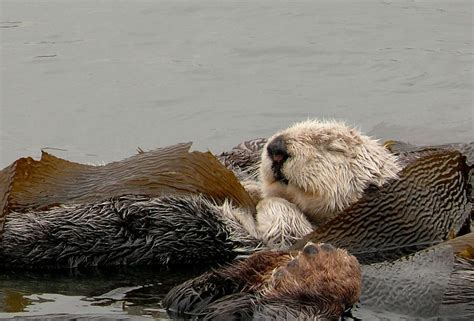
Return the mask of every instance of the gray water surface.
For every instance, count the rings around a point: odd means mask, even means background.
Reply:
[[[0,106],[0,169],[22,156],[38,157],[42,148],[59,156],[78,162],[100,164],[127,157],[135,153],[137,148],[150,149],[180,142],[195,141],[194,149],[219,152],[247,139],[268,136],[294,122],[308,118],[333,118],[342,119],[381,139],[399,139],[419,144],[474,141],[473,70],[473,1],[322,1],[300,2],[252,1],[13,1],[0,0],[1,61]],[[4,273],[0,276],[0,317],[45,315],[52,312],[70,313],[147,315],[162,316],[157,303],[170,287],[193,275],[194,270],[173,279],[168,272],[138,273],[126,269],[114,271],[110,278],[96,271],[89,271],[84,274]],[[153,301],[133,300],[133,290],[127,293],[135,305],[125,306],[124,300],[108,301],[101,306],[89,299],[117,289],[143,287],[153,283]]]
[[[376,137],[407,140],[413,143],[428,144],[474,140],[473,115],[473,1],[311,1],[306,2],[240,1],[2,1],[0,11],[1,53],[0,168],[23,156],[39,156],[40,149],[51,147],[50,152],[75,161],[100,164],[130,156],[139,147],[149,149],[181,142],[195,141],[194,149],[220,152],[246,139],[265,137],[294,122],[310,117],[343,119]]]

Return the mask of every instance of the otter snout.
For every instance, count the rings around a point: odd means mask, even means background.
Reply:
[[[267,144],[267,151],[268,155],[272,162],[272,166],[271,167],[274,175],[277,180],[281,181],[287,185],[288,181],[282,172],[282,168],[284,163],[289,157],[288,151],[284,140],[280,135]]]

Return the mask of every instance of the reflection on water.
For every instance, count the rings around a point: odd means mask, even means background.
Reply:
[[[123,301],[114,301],[105,306],[88,301],[86,297],[80,296],[69,296],[58,294],[45,293],[28,295],[23,295],[14,292],[6,291],[5,297],[6,307],[6,312],[29,312],[32,314],[43,314],[47,311],[53,312],[59,314],[67,313],[74,314],[79,314],[85,312],[93,314],[123,313],[125,305]]]
[[[25,311],[25,308],[32,302],[26,298],[23,294],[10,289],[4,288],[3,291],[3,308],[4,312],[21,312]]]
[[[52,271],[3,271],[0,275],[0,318],[53,314],[90,315],[115,315],[152,316],[159,319],[167,318],[166,312],[161,308],[160,301],[171,287],[202,272],[207,268],[193,267],[192,271],[183,268],[163,269],[148,267],[115,267],[117,268],[79,269]]]

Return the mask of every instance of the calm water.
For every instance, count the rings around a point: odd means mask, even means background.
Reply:
[[[7,318],[21,318],[39,315],[54,315],[59,319],[69,319],[67,315],[108,317],[113,320],[127,315],[131,318],[138,318],[144,316],[158,318],[168,318],[166,312],[160,307],[160,302],[171,287],[205,271],[205,267],[195,267],[191,270],[173,268],[168,269],[153,267],[118,267],[114,268],[61,270],[57,271],[18,271],[0,272],[0,319]]]
[[[0,1],[1,64],[0,109],[0,169],[22,156],[38,156],[43,147],[53,153],[75,161],[99,164],[123,158],[135,153],[137,147],[148,149],[193,140],[195,149],[219,152],[247,139],[266,136],[296,121],[312,117],[342,119],[381,139],[400,139],[421,144],[428,144],[474,140],[473,71],[473,5],[471,1],[331,1],[280,3],[273,1],[133,1]],[[190,275],[155,271],[144,273],[126,269],[106,275],[94,271],[41,274],[12,273],[0,275],[0,312],[0,317],[13,316],[15,311],[31,315],[55,312],[107,314],[112,313],[153,314],[159,318],[162,312],[154,310],[162,292]],[[117,293],[126,293],[134,306],[113,299],[98,305],[90,299],[118,288]],[[150,286],[150,301],[135,297],[133,287]]]

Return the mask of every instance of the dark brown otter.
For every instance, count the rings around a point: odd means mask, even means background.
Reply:
[[[315,245],[309,242],[300,252],[276,251],[259,252],[242,261],[202,275],[172,289],[162,303],[172,316],[189,317],[196,317],[200,319],[243,320],[277,319],[282,320],[326,320],[338,319],[344,311],[360,298],[360,302],[351,314],[364,320],[386,318],[387,313],[410,318],[446,317],[451,320],[471,320],[474,312],[474,259],[474,232],[393,262],[385,262],[362,266],[360,270],[356,259],[343,250],[337,249],[328,244]]]
[[[163,304],[171,314],[195,316],[206,319],[271,319],[304,318],[335,319],[339,317],[359,299],[361,291],[361,268],[356,258],[343,249],[337,249],[329,244],[317,244],[309,243],[300,251],[267,251],[254,254],[247,259],[217,270],[208,272],[173,289],[164,300]]]

